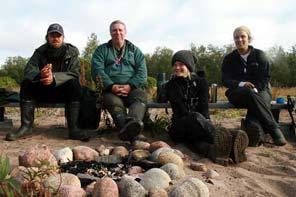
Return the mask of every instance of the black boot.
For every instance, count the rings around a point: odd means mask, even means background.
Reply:
[[[69,133],[69,138],[74,140],[89,141],[89,137],[86,133],[85,131],[80,130],[77,126],[78,116],[79,118],[80,103],[78,102],[73,102],[69,103],[66,103],[65,108],[65,113],[67,121]]]
[[[217,128],[212,135],[213,139],[213,144],[210,144],[209,148],[208,157],[214,161],[216,163],[226,166],[229,164],[229,159],[232,147],[232,137],[229,131],[225,129],[221,128]]]
[[[33,101],[23,101],[20,103],[21,119],[21,127],[14,133],[9,133],[7,134],[5,139],[9,141],[13,141],[15,140],[24,138],[29,136],[32,135],[32,128],[34,120],[34,116],[35,102]]]
[[[122,129],[120,130],[119,137],[121,140],[128,141],[132,141],[137,138],[137,137],[142,131],[144,127],[144,125],[142,121],[145,113],[146,111],[146,104],[139,102],[136,101],[129,106],[128,111],[127,119],[126,123]]]
[[[143,122],[139,120],[131,119],[129,119],[122,129],[120,131],[118,136],[121,140],[125,141],[129,141],[131,142],[139,136],[144,127]]]
[[[282,146],[286,144],[287,144],[287,142],[284,136],[279,128],[276,128],[274,131],[270,132],[271,137],[273,138],[274,144],[278,146]]]
[[[246,131],[247,134],[249,139],[249,144],[248,146],[252,147],[256,147],[261,145],[264,140],[264,132],[259,122],[252,120],[248,120],[242,119],[241,122],[241,129],[245,131]]]
[[[246,132],[242,130],[230,130],[230,132],[232,136],[232,148],[230,156],[234,163],[238,164],[239,163],[247,160],[246,153],[245,155],[245,150],[248,146],[249,142],[248,136]]]

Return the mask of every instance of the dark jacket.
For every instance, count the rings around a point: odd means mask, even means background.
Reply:
[[[58,72],[53,72],[55,85],[58,86],[73,78],[78,79],[79,77],[80,68],[79,59],[78,57],[79,53],[78,49],[74,46],[68,43],[64,43],[64,47],[66,47],[65,55],[64,55],[62,60],[61,61],[60,71]],[[25,79],[29,79],[31,81],[38,80],[39,74],[40,76],[40,71],[46,64],[51,63],[46,54],[48,48],[48,44],[45,44],[36,49],[33,55],[28,62],[25,67],[24,72],[24,77]]]
[[[258,91],[266,90],[269,87],[270,73],[269,63],[263,51],[249,46],[251,50],[246,62],[244,64],[244,60],[241,57],[237,50],[235,50],[229,54],[225,56],[222,65],[222,81],[223,85],[230,89],[230,90],[238,87],[239,82],[249,82],[253,83],[256,87]],[[246,69],[246,72],[243,71]]]
[[[170,103],[172,107],[173,113],[173,118],[180,118],[189,114],[193,112],[198,112],[204,116],[205,118],[209,119],[208,100],[208,84],[205,78],[199,77],[192,73],[191,79],[182,77],[173,77],[166,85],[167,94],[167,98]]]
[[[111,40],[107,43],[105,43],[97,47],[93,55],[92,62],[92,77],[95,82],[97,75],[98,75],[103,79],[104,89],[108,89],[111,85],[116,84],[130,84],[134,88],[143,87],[147,80],[147,69],[144,56],[140,49],[126,39],[126,44],[123,56],[122,65],[120,66],[116,65],[116,61],[115,60],[118,52],[113,48]]]

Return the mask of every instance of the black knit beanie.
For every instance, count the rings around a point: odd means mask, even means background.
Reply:
[[[179,61],[185,64],[190,72],[194,72],[195,70],[196,65],[197,61],[197,59],[192,52],[193,51],[185,50],[181,50],[177,52],[173,55],[172,60],[172,67],[176,61]]]

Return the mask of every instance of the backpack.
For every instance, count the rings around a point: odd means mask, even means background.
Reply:
[[[83,129],[97,129],[99,126],[100,121],[101,117],[101,108],[97,109],[96,105],[97,103],[97,98],[95,93],[96,92],[87,87],[82,87],[81,89],[82,93],[81,91],[82,94],[80,102],[80,111],[78,121],[78,128]]]

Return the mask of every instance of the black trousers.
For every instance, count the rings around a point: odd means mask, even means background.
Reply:
[[[25,79],[26,80],[23,80],[21,85],[20,96],[21,100],[32,100],[38,102],[42,102],[55,103],[62,102],[66,103],[71,102],[80,101],[81,95],[81,87],[78,80],[76,79],[72,79],[59,86],[52,85],[46,86],[45,86],[40,83],[33,83],[29,80]]]
[[[185,116],[177,118],[172,118],[172,124],[169,130],[169,134],[173,141],[177,142],[181,142],[191,144],[193,144],[201,142],[206,142],[212,144],[214,139],[213,136],[215,132],[215,129],[213,125],[201,114],[197,112],[193,112]]]
[[[270,109],[270,107],[271,95],[269,90],[259,91],[261,92],[257,93],[248,88],[242,87],[238,87],[238,88],[227,90],[226,95],[228,98],[229,102],[233,104],[235,106],[241,108],[247,108],[247,112],[246,119],[248,121],[254,121],[259,122],[263,129],[265,133],[269,133],[269,132],[274,130],[279,127],[274,118]]]

